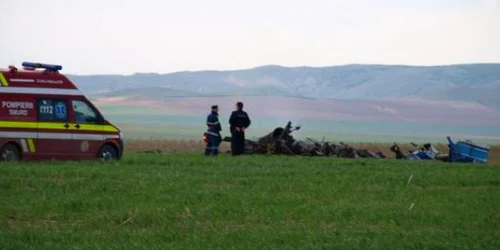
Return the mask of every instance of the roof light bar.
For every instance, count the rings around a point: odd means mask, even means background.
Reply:
[[[62,70],[62,66],[60,65],[55,65],[38,63],[30,62],[23,62],[22,65],[23,67],[37,69],[42,68],[40,69],[45,69],[49,71],[57,71]]]

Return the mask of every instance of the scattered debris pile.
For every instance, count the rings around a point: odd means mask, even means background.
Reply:
[[[395,158],[398,159],[421,160],[435,160],[448,161],[449,157],[448,154],[440,154],[438,150],[432,144],[428,143],[424,144],[423,146],[419,147],[419,145],[412,142],[411,144],[415,149],[409,151],[406,154],[402,151],[400,146],[396,143],[391,146],[390,150],[395,153]]]
[[[378,159],[387,157],[381,152],[375,152],[365,149],[359,149],[347,144],[341,142],[337,144],[331,142],[319,141],[308,137],[305,141],[295,140],[291,134],[295,131],[300,130],[300,126],[293,127],[290,121],[283,127],[278,127],[268,134],[256,140],[246,140],[245,147],[246,154],[264,154],[287,155],[321,156],[347,158],[373,158]],[[490,148],[486,146],[475,144],[469,141],[460,141],[455,143],[448,137],[449,154],[442,154],[430,143],[426,143],[422,145],[411,143],[414,148],[405,153],[396,142],[389,149],[395,153],[395,159],[418,160],[436,160],[450,162],[463,162],[486,163]],[[225,137],[223,141],[230,142],[232,137]]]
[[[490,149],[488,146],[474,143],[470,141],[463,141],[453,142],[450,137],[447,137],[448,142],[449,154],[440,154],[433,145],[429,143],[424,144],[420,149],[417,144],[411,143],[415,148],[414,150],[410,150],[408,153],[404,154],[398,144],[394,143],[390,150],[395,153],[396,159],[423,160],[436,160],[448,162],[477,163],[486,163],[489,155]]]
[[[288,155],[322,156],[349,158],[386,158],[384,154],[380,152],[373,152],[366,149],[357,149],[349,145],[342,143],[337,144],[329,142],[314,140],[316,139],[309,138],[305,141],[301,141],[295,140],[291,134],[295,131],[300,130],[300,126],[293,127],[290,121],[288,122],[285,127],[278,127],[268,134],[260,138],[256,141],[250,140],[246,140],[245,146],[247,154],[265,154]],[[230,143],[231,137],[226,137],[222,140]]]

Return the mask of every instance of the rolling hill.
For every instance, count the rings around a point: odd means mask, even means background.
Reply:
[[[427,100],[442,100],[472,102],[477,103],[496,110],[500,109],[500,64],[471,64],[467,65],[434,66],[430,67],[408,66],[364,65],[352,65],[325,67],[294,67],[266,66],[243,70],[229,71],[214,71],[180,72],[167,74],[145,73],[138,73],[131,75],[91,75],[85,76],[73,75],[69,77],[85,92],[93,97],[115,96],[141,97],[152,99],[159,99],[173,97],[226,96],[279,96],[328,99],[379,100],[415,98]]]
[[[362,141],[389,140],[411,136],[442,141],[444,136],[463,137],[500,142],[500,64],[472,64],[429,67],[371,65],[351,65],[319,68],[305,67],[290,68],[277,66],[267,66],[244,70],[222,71],[180,72],[169,74],[141,73],[126,75],[69,76],[81,89],[92,98],[106,116],[124,127],[129,136],[135,133],[147,136],[199,136],[199,132],[204,130],[204,118],[211,104],[219,104],[221,112],[221,120],[225,123],[236,101],[243,101],[254,122],[250,132],[250,136],[259,136],[277,126],[281,126],[288,120],[305,126],[296,136],[313,136],[354,139]]]

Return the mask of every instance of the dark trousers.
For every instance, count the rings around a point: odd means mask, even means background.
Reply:
[[[240,155],[245,153],[245,136],[244,132],[240,132],[234,131],[232,133],[232,139],[231,143],[232,155]]]
[[[205,149],[205,155],[208,156],[214,156],[218,155],[219,151],[219,146],[221,142],[221,137],[219,136],[212,135],[208,135],[208,140]]]

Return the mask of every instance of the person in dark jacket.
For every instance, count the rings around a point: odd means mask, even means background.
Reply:
[[[236,110],[232,112],[229,121],[230,126],[230,130],[232,135],[231,147],[232,155],[240,155],[245,153],[245,130],[251,125],[251,121],[247,113],[243,109],[243,103],[239,101],[236,105]]]
[[[218,116],[218,107],[219,106],[215,105],[211,107],[211,113],[207,116],[207,120],[206,124],[208,128],[206,133],[205,134],[207,137],[207,142],[205,150],[205,154],[206,156],[210,156],[210,155],[214,156],[218,155],[219,151],[219,146],[221,142],[221,134],[220,136],[221,127]]]

